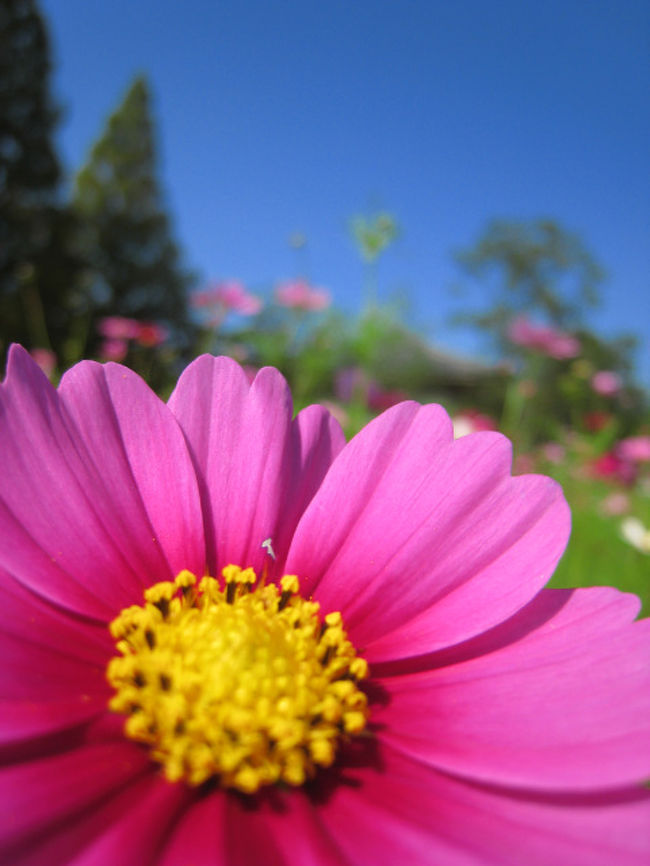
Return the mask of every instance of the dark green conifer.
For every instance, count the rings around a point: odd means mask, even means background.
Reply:
[[[35,0],[3,0],[0,4],[0,349],[5,349],[10,341],[20,341],[29,348],[53,348],[61,360],[83,308],[83,298],[80,292],[81,267],[75,249],[75,218],[59,200],[61,171],[52,140],[59,115],[50,95],[49,82],[51,67],[47,30]]]
[[[74,208],[84,224],[84,245],[91,264],[96,316],[116,315],[165,323],[176,339],[182,339],[188,329],[187,292],[191,277],[181,266],[179,250],[173,239],[157,176],[155,145],[149,88],[143,77],[134,80],[119,107],[109,118],[104,131],[93,147],[89,159],[77,175],[74,192]]]

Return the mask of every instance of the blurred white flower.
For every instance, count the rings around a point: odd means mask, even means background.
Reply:
[[[627,517],[620,524],[622,538],[629,544],[645,554],[650,554],[650,532],[638,518],[634,517]]]

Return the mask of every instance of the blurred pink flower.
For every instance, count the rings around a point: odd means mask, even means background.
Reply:
[[[356,401],[362,402],[370,409],[374,411],[382,411],[408,398],[402,390],[392,390],[384,389],[380,384],[373,380],[360,367],[352,367],[339,370],[336,375],[334,388],[337,399],[345,403]]]
[[[544,459],[553,464],[560,464],[564,462],[566,455],[566,448],[562,444],[555,442],[547,442],[542,447],[542,452]]]
[[[55,353],[49,349],[41,348],[35,348],[30,351],[30,355],[47,376],[50,377],[56,368],[57,364],[57,358]]]
[[[610,494],[601,502],[601,511],[608,516],[618,516],[625,513],[629,510],[631,505],[630,500],[627,494],[623,492],[618,491]]]
[[[158,325],[154,323],[139,323],[137,336],[135,337],[137,343],[145,347],[155,347],[160,345],[166,341],[169,335],[168,329],[163,326]]]
[[[262,307],[262,302],[260,298],[247,292],[243,283],[237,280],[223,280],[193,294],[191,298],[192,305],[196,308],[206,308],[216,311],[215,324],[218,324],[225,313],[232,312],[246,316],[258,314]]]
[[[606,370],[602,370],[593,374],[591,381],[591,386],[595,393],[608,397],[612,397],[619,393],[623,384],[620,376],[615,372]]]
[[[637,463],[650,461],[650,435],[640,435],[626,438],[620,441],[615,449],[621,459]]]
[[[583,417],[583,421],[587,430],[591,432],[598,432],[604,428],[613,421],[613,414],[606,412],[597,410],[597,411],[588,412]]]
[[[534,456],[526,453],[522,453],[515,456],[513,460],[513,474],[518,475],[528,474],[534,472],[536,467]]]
[[[632,485],[636,479],[637,475],[637,469],[635,465],[627,459],[623,459],[616,451],[608,451],[591,463],[591,473],[596,477],[615,480],[627,485]]]
[[[376,382],[370,381],[368,388],[366,400],[368,408],[374,411],[383,411],[407,399],[407,395],[404,391],[397,389],[385,389]]]
[[[337,399],[345,403],[349,403],[355,400],[361,400],[365,402],[369,385],[369,379],[366,373],[359,367],[347,367],[337,371],[334,384],[334,389]]]
[[[473,409],[466,409],[456,414],[452,419],[455,439],[475,432],[497,430],[497,425],[493,418],[478,411]]]
[[[650,621],[636,621],[639,599],[612,589],[544,589],[569,539],[570,514],[558,484],[543,476],[510,477],[510,443],[498,433],[486,432],[454,441],[450,420],[440,406],[406,402],[387,411],[346,444],[339,426],[322,407],[307,407],[294,418],[289,389],[277,370],[262,369],[252,384],[232,360],[202,356],[185,370],[167,404],[127,367],[81,362],[54,389],[24,350],[13,347],[0,393],[0,584],[0,650],[2,657],[0,861],[13,866],[239,864],[334,866],[584,864],[600,866],[649,862],[650,791],[644,788],[650,762]],[[224,604],[223,568],[236,562],[264,574],[266,617],[279,613],[281,575],[300,575],[299,602],[312,601],[323,626],[313,634],[336,636],[344,628],[351,647],[364,647],[360,673],[327,682],[348,696],[361,676],[369,718],[365,736],[341,736],[306,779],[242,793],[216,772],[206,784],[192,784],[183,761],[191,743],[174,658],[167,659],[157,682],[148,682],[134,665],[131,692],[166,714],[181,777],[168,781],[142,722],[142,705],[108,710],[113,694],[105,670],[118,653],[108,624],[123,611],[142,612],[180,638],[172,604],[197,617]],[[260,763],[279,746],[264,726],[268,714],[282,722],[275,697],[234,709],[227,732],[243,754],[238,763],[258,781]],[[245,674],[241,690],[246,701],[259,667],[248,650],[258,647],[243,604],[240,618],[222,618],[237,637],[231,657]],[[198,632],[195,689],[210,692],[214,629]],[[172,581],[185,572],[214,576],[213,599],[180,592]],[[205,717],[189,716],[209,772],[213,753]],[[280,655],[264,681],[279,690],[288,659]],[[306,641],[316,671],[334,645],[318,656]],[[137,649],[143,661],[155,643],[156,633]],[[309,753],[302,746],[290,755],[301,767]],[[145,611],[142,592],[157,585]]]
[[[102,359],[117,362],[121,361],[126,357],[128,350],[128,342],[124,339],[106,339],[101,344],[99,348],[99,355]]]
[[[349,413],[347,411],[343,406],[336,402],[331,400],[322,400],[321,404],[336,420],[343,428],[347,427],[350,421]]]
[[[569,334],[549,326],[536,325],[525,317],[521,316],[511,320],[506,332],[508,338],[513,343],[539,352],[559,360],[575,357],[579,354],[581,347],[578,339]]]
[[[141,324],[135,319],[116,316],[110,316],[100,320],[98,326],[98,330],[101,335],[108,339],[125,340],[137,338]]]
[[[286,282],[277,287],[275,294],[276,300],[281,306],[309,311],[318,311],[327,308],[331,302],[331,295],[325,289],[311,287],[306,281],[298,279],[294,281]]]

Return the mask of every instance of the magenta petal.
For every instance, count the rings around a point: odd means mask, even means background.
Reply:
[[[234,800],[230,800],[227,815],[227,833],[230,841],[227,866],[252,866],[261,862],[266,866],[348,866],[348,861],[341,853],[328,829],[321,820],[318,808],[303,790],[289,790],[278,796],[274,791],[276,802],[265,802],[256,810],[247,809]]]
[[[232,866],[226,858],[224,847],[226,795],[221,791],[193,802],[174,825],[171,834],[164,847],[158,866],[216,866]]]
[[[134,541],[130,543],[137,548],[144,546],[150,569],[156,568],[162,553],[164,576],[174,576],[185,568],[202,575],[205,567],[205,549],[198,484],[183,434],[169,409],[134,372],[117,364],[99,365],[85,362],[72,368],[63,378],[59,390],[63,402],[77,425],[79,432],[103,475],[107,496],[115,509],[124,511],[132,526]],[[145,585],[158,578],[156,572],[142,575]]]
[[[339,423],[321,406],[310,406],[300,411],[292,423],[281,480],[282,492],[280,499],[282,508],[277,520],[272,542],[278,558],[278,568],[282,567],[296,527],[305,509],[319,488],[334,459],[345,445],[345,438]]]
[[[278,848],[283,853],[286,866],[298,863],[302,866],[346,866],[349,862],[336,843],[328,828],[322,821],[317,807],[300,792],[290,798],[289,814],[270,811],[264,816]],[[287,817],[291,825],[291,833],[287,833]]]
[[[472,786],[385,749],[383,773],[368,770],[360,775],[360,788],[340,786],[320,809],[329,832],[351,864],[381,866],[406,863],[410,866],[523,866],[548,866],[555,863],[576,866],[644,866],[650,853],[650,791],[628,790],[597,796],[543,796]]]
[[[70,866],[138,866],[158,864],[158,853],[163,846],[182,808],[192,795],[184,785],[174,785],[152,774],[146,793],[124,813],[109,824],[70,862]],[[186,864],[193,861],[185,860]]]
[[[0,468],[4,483],[0,509],[0,532],[4,540],[0,556],[0,566],[31,589],[68,609],[102,620],[111,619],[120,608],[137,600],[142,586],[171,575],[174,556],[181,548],[191,550],[200,528],[197,492],[192,503],[193,470],[180,432],[162,403],[130,372],[116,366],[108,373],[90,362],[83,362],[67,374],[58,394],[20,346],[11,348],[7,377],[1,389]],[[170,509],[165,520],[163,504],[143,502],[143,496],[161,499],[179,494],[176,534],[183,539],[191,531],[192,543],[169,541],[173,516]],[[163,463],[175,458],[180,481],[166,492],[154,476],[169,480],[169,472],[158,464],[154,451],[155,437],[160,437]],[[147,460],[142,438],[153,437]],[[133,427],[137,420],[143,432],[138,435]]]
[[[26,653],[33,646],[45,652],[68,654],[79,662],[103,668],[108,657],[114,653],[114,641],[105,625],[78,617],[63,609],[57,608],[31,591],[0,569],[0,584],[2,588],[2,603],[0,607],[0,635],[13,638],[24,643]]]
[[[106,662],[113,651],[113,643],[106,628],[77,619],[68,613],[56,609],[0,571],[3,593],[0,609],[0,680],[0,745],[62,730],[83,722],[104,711],[109,694],[105,673]]]
[[[147,756],[132,744],[125,741],[87,745],[62,754],[35,760],[0,770],[0,801],[3,805],[0,827],[0,851],[17,846],[50,829],[55,829],[60,823],[72,820],[75,815],[138,777],[150,765]]]
[[[309,578],[305,591],[312,591],[325,610],[341,610],[354,643],[368,648],[370,659],[408,655],[461,641],[506,618],[529,600],[547,582],[566,543],[570,517],[558,485],[543,477],[510,478],[510,445],[504,437],[493,433],[474,434],[452,442],[451,423],[441,407],[406,403],[392,408],[366,427],[341,452],[297,527],[286,566],[287,570]],[[401,628],[398,641],[388,633]]]
[[[479,653],[483,640],[485,653],[431,670],[379,680],[390,695],[390,702],[373,713],[373,721],[381,726],[380,738],[394,748],[444,770],[480,781],[539,789],[590,790],[639,783],[650,775],[650,620],[631,622],[638,611],[637,598],[601,587],[581,590],[546,590],[510,623],[474,642],[473,653]],[[508,643],[508,625],[517,637]]]
[[[273,564],[261,543],[270,538],[277,556],[279,568],[286,554],[285,546],[295,524],[317,487],[333,456],[341,446],[340,432],[320,409],[291,424],[292,405],[288,387],[282,376],[271,368],[262,369],[251,386],[240,367],[231,359],[203,356],[190,365],[181,376],[169,403],[187,437],[203,487],[202,491],[206,533],[209,527],[210,569],[217,572],[229,562],[258,569]]]
[[[152,812],[151,818],[158,818],[158,825],[153,828],[165,834],[170,831],[160,823],[167,816],[158,799],[160,786],[164,781],[153,773],[149,772],[130,781],[116,792],[112,792],[98,802],[91,801],[88,807],[74,815],[74,819],[59,822],[49,826],[39,834],[32,834],[21,843],[9,849],[6,862],[14,866],[70,866],[79,862],[76,858],[87,856],[88,851],[95,856],[94,846],[111,827],[130,821],[130,815],[146,807]],[[138,866],[152,866],[156,861],[156,850],[159,839],[152,835],[148,845],[125,845],[119,856],[108,859],[97,856],[89,861],[93,866],[125,866],[128,862]],[[129,858],[142,855],[146,851],[145,855],[138,861]]]

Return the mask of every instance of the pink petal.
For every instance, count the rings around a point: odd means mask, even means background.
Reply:
[[[67,654],[81,663],[103,668],[109,656],[114,654],[114,642],[106,626],[74,615],[68,611],[57,608],[31,591],[0,569],[0,584],[2,588],[2,603],[0,607],[0,635],[11,637],[25,643],[25,651],[28,652],[32,645],[43,651]]]
[[[540,789],[588,790],[634,784],[650,774],[650,619],[632,623],[639,600],[605,587],[579,590],[546,590],[508,623],[458,649],[456,661],[451,651],[443,667],[379,680],[390,696],[390,702],[373,713],[373,721],[381,727],[380,738],[392,747],[446,771],[481,781]],[[429,663],[437,664],[433,653]]]
[[[226,858],[224,851],[224,837],[226,830],[225,815],[226,795],[220,791],[193,802],[173,826],[171,835],[164,847],[159,866],[217,866],[225,865],[232,866]]]
[[[309,578],[307,585],[326,611],[340,609],[356,646],[365,646],[371,659],[408,655],[461,641],[507,618],[530,599],[547,582],[564,547],[569,532],[569,514],[558,485],[546,478],[533,476],[510,479],[510,445],[497,433],[478,433],[453,441],[451,421],[440,407],[403,403],[384,413],[353,439],[339,455],[296,529],[285,570]],[[396,638],[388,633],[400,629]]]
[[[99,694],[90,695],[83,692],[75,696],[34,700],[12,700],[0,699],[0,746],[8,743],[21,741],[69,729],[88,721],[105,711],[107,698]]]
[[[64,753],[20,764],[0,770],[0,800],[3,804],[2,819],[0,826],[0,862],[9,862],[2,859],[1,851],[26,845],[27,841],[49,831],[54,831],[60,823],[74,820],[75,816],[136,779],[151,766],[147,755],[125,740],[121,742],[102,742],[77,748]]]
[[[66,612],[55,609],[0,570],[3,594],[0,616],[0,695],[0,745],[60,731],[77,725],[104,711],[109,694],[105,673],[106,662],[115,649],[107,629],[78,619]]]
[[[227,832],[230,842],[227,866],[251,866],[262,862],[266,866],[348,866],[348,861],[343,857],[327,827],[322,823],[317,806],[311,800],[305,790],[297,789],[282,792],[274,791],[254,809],[248,808],[239,801],[232,799],[228,801]]]
[[[345,437],[338,421],[323,407],[314,405],[303,409],[292,422],[284,469],[279,481],[282,487],[281,501],[283,506],[277,521],[272,544],[279,559],[278,569],[280,569],[290,545],[295,529],[306,507],[316,493],[334,459],[345,445]]]
[[[291,424],[291,395],[282,376],[271,368],[261,369],[251,386],[240,366],[230,359],[203,356],[190,365],[180,378],[169,404],[186,434],[198,472],[203,480],[203,501],[205,525],[212,528],[212,537],[208,539],[210,568],[213,572],[230,563],[262,569],[270,561],[262,543],[271,537],[280,568],[286,552],[284,546],[296,522],[316,489],[333,456],[342,445],[341,433],[321,410],[311,411]]]
[[[48,828],[46,832],[30,836],[12,849],[7,862],[15,866],[71,866],[77,856],[86,857],[89,850],[95,855],[93,847],[102,836],[116,826],[130,823],[130,815],[144,808],[151,810],[155,831],[165,834],[170,831],[163,823],[165,816],[164,805],[159,802],[161,784],[170,788],[159,776],[148,773],[133,780],[116,792],[76,814],[74,820],[60,822]],[[153,865],[157,840],[152,836],[148,844],[128,846],[128,842],[118,856],[97,856],[89,861],[94,866],[123,866],[129,862],[137,866]],[[131,858],[144,854],[143,847],[147,853],[139,861]]]
[[[202,575],[205,567],[204,541],[198,485],[184,437],[170,410],[148,387],[143,380],[129,369],[115,364],[100,365],[89,362],[75,366],[63,377],[59,391],[63,401],[103,475],[107,493],[114,507],[124,509],[134,523],[142,523],[134,539],[137,548],[146,540],[151,567],[158,563],[160,550],[164,559],[163,570],[173,577],[185,568]],[[150,575],[141,575],[145,586],[153,582]]]
[[[643,866],[650,854],[650,791],[630,790],[595,796],[540,796],[467,784],[385,749],[383,772],[368,769],[358,773],[359,787],[341,785],[321,807],[321,814],[330,833],[351,865],[389,866],[403,862],[412,866],[523,866],[548,866],[555,863],[576,866]]]
[[[70,866],[141,866],[158,864],[158,854],[183,807],[193,795],[184,785],[167,783],[163,778],[151,774],[148,789],[138,802],[104,827],[88,845],[70,862]]]
[[[0,566],[34,591],[76,612],[103,620],[113,617],[120,608],[137,600],[142,586],[167,577],[178,568],[181,552],[184,566],[203,561],[200,550],[187,562],[200,537],[200,517],[191,464],[181,434],[167,410],[133,373],[114,366],[109,371],[85,361],[67,374],[58,394],[20,346],[11,348],[7,377],[0,394],[0,407],[4,414],[0,435],[0,471],[5,482],[0,507],[0,532],[6,540],[0,552]],[[166,467],[174,460],[174,472]]]

